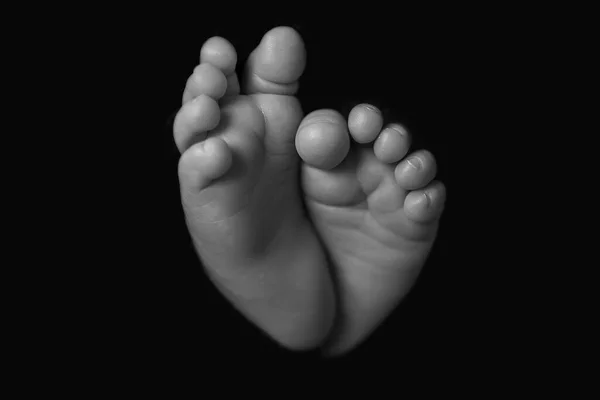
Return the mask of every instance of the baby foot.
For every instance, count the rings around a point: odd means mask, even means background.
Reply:
[[[188,227],[196,249],[212,281],[237,309],[282,345],[295,349],[309,348],[320,344],[332,325],[334,310],[332,286],[326,267],[326,260],[313,228],[304,214],[298,180],[300,162],[293,142],[303,114],[295,94],[305,64],[304,45],[298,33],[291,28],[280,27],[267,32],[246,63],[244,95],[240,94],[240,85],[235,72],[237,57],[233,45],[219,36],[208,40],[201,49],[200,62],[189,79],[183,97],[183,104],[174,122],[174,137],[180,151],[179,174],[182,200]]]
[[[436,165],[433,155],[425,150],[418,151],[405,158],[411,142],[406,129],[397,124],[389,124],[382,131],[383,119],[379,109],[369,105],[359,105],[352,110],[347,121],[337,112],[332,110],[320,110],[307,115],[301,123],[296,138],[297,151],[303,160],[302,182],[306,203],[315,226],[332,258],[341,303],[338,309],[340,315],[326,349],[331,354],[339,354],[350,350],[366,338],[382,321],[408,292],[425,262],[434,241],[445,200],[445,187],[440,181],[434,181]]]

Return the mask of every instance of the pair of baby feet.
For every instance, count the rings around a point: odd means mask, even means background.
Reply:
[[[328,354],[342,354],[356,347],[375,329],[409,291],[424,263],[434,242],[445,199],[445,185],[435,180],[436,164],[431,152],[420,150],[409,155],[410,135],[400,124],[385,124],[378,108],[366,104],[355,106],[346,120],[339,112],[326,109],[313,112],[305,117],[295,94],[306,63],[304,43],[298,33],[290,27],[279,27],[269,31],[248,58],[241,87],[236,73],[237,55],[232,45],[221,37],[212,37],[201,48],[200,63],[189,78],[173,128],[176,145],[180,151],[179,174],[182,202],[192,240],[210,278],[224,296],[245,316],[283,346],[299,350],[321,346]]]

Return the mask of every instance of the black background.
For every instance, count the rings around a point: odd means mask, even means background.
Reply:
[[[370,16],[304,17],[289,15],[237,18],[229,23],[226,19],[212,18],[189,11],[172,20],[125,20],[99,28],[89,71],[102,93],[97,106],[88,111],[102,132],[91,139],[111,151],[102,154],[96,165],[103,173],[91,192],[99,204],[85,214],[94,216],[98,231],[87,239],[78,286],[77,311],[66,315],[79,326],[71,338],[80,342],[77,359],[86,364],[97,363],[108,377],[136,376],[194,378],[208,368],[233,374],[251,372],[260,365],[278,369],[301,366],[307,376],[324,371],[385,369],[401,376],[424,376],[433,379],[449,375],[468,377],[489,375],[507,346],[509,330],[497,306],[494,260],[479,247],[491,217],[480,191],[487,172],[475,166],[483,147],[489,145],[494,120],[487,115],[494,104],[488,99],[506,83],[508,66],[514,59],[505,59],[502,37],[511,29],[482,14],[476,21],[438,13]],[[295,27],[305,40],[308,62],[298,95],[305,113],[321,108],[335,108],[346,116],[354,105],[365,102],[379,106],[388,122],[399,121],[413,134],[413,149],[428,148],[438,160],[438,176],[448,187],[448,199],[437,242],[418,282],[411,294],[366,342],[347,356],[326,360],[317,352],[294,353],[280,348],[227,303],[207,279],[190,243],[180,203],[177,175],[178,152],[172,139],[172,123],[187,79],[199,61],[200,46],[209,37],[219,34],[235,44],[240,72],[245,59],[268,30],[281,24]]]
[[[582,248],[580,230],[559,230],[559,223],[574,216],[590,226],[587,216],[572,211],[587,210],[587,203],[569,198],[580,186],[570,180],[582,170],[562,167],[560,157],[573,156],[567,150],[585,106],[572,117],[566,110],[584,96],[562,94],[560,89],[592,88],[585,72],[591,65],[589,12],[568,13],[564,6],[444,5],[400,3],[318,4],[279,2],[245,4],[204,2],[184,7],[169,3],[111,7],[106,4],[27,6],[21,22],[7,10],[6,50],[17,50],[3,62],[20,74],[5,73],[3,82],[19,90],[5,118],[4,147],[5,158],[12,156],[6,175],[17,177],[18,189],[4,191],[3,199],[19,203],[24,212],[5,206],[5,217],[18,221],[3,249],[17,251],[16,257],[5,256],[3,272],[23,276],[21,282],[6,277],[8,318],[3,319],[5,331],[17,333],[5,346],[17,354],[9,372],[35,371],[20,388],[110,390],[126,383],[137,394],[166,387],[168,399],[179,386],[193,385],[196,393],[240,387],[250,394],[268,393],[283,381],[295,390],[328,379],[341,388],[392,386],[399,395],[408,386],[429,389],[505,390],[526,382],[552,389],[562,380],[551,376],[580,363],[560,361],[561,352],[585,356],[590,354],[575,323],[582,300],[571,306],[567,288],[583,293],[580,277],[588,264],[573,261]],[[323,359],[318,352],[292,353],[280,348],[237,313],[207,281],[190,243],[181,208],[176,168],[179,155],[172,140],[172,118],[180,106],[183,87],[198,60],[201,44],[214,34],[228,38],[238,50],[239,68],[265,32],[278,25],[292,25],[305,39],[309,61],[298,92],[305,113],[323,107],[338,109],[345,116],[356,103],[370,102],[382,108],[387,121],[399,121],[411,129],[415,148],[430,148],[439,162],[439,176],[449,188],[447,206],[435,247],[414,290],[372,336],[351,354],[338,359]],[[577,247],[559,260],[566,236],[577,240]],[[236,385],[245,376],[255,377],[253,386]],[[229,380],[229,386],[213,385],[214,376]],[[23,248],[12,248],[14,238],[24,240]],[[273,379],[275,371],[288,379]]]

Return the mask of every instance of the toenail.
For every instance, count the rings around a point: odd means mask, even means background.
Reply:
[[[398,125],[392,125],[389,127],[398,133],[402,136],[405,136],[407,133],[405,129],[402,126]]]
[[[424,193],[424,197],[425,205],[426,207],[430,207],[432,203],[431,195],[426,191]]]
[[[371,105],[367,105],[369,104],[363,106],[365,107],[365,108],[371,111],[375,112],[379,114],[381,113],[379,109],[378,108]]]
[[[407,163],[413,168],[415,169],[419,169],[421,168],[423,164],[422,160],[418,157],[416,156],[414,156],[407,159]]]

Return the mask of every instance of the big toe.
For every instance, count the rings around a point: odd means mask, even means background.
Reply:
[[[321,169],[332,169],[341,163],[348,153],[350,146],[350,140],[346,122],[342,115],[334,110],[319,110],[311,113],[302,120],[298,129],[295,141],[297,152],[304,162],[314,167]]]
[[[248,58],[245,75],[245,88],[247,93],[263,93],[292,95],[298,90],[298,81],[304,70],[306,63],[306,54],[303,40],[297,31],[289,27],[278,27],[271,30],[264,35],[261,42]]]

